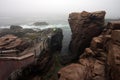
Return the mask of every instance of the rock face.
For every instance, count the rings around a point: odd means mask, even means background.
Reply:
[[[75,55],[76,57],[83,53],[84,49],[89,46],[90,43],[93,37],[98,36],[101,32],[103,28],[104,22],[105,11],[95,12],[91,13],[84,11],[80,13],[71,13],[69,16],[69,22],[72,33],[72,39],[69,46],[71,53]]]
[[[40,52],[41,53],[37,53],[37,49],[35,52],[36,52],[36,57],[34,62],[26,66],[21,68],[14,72],[10,75],[8,80],[32,80],[35,76],[39,76],[42,77],[42,76],[47,74],[47,73],[51,68],[52,67],[54,62],[53,60],[53,56],[54,52],[59,51],[61,50],[62,44],[62,40],[63,36],[62,34],[62,30],[58,28],[54,28],[56,29],[46,29],[42,31],[41,30],[40,40],[42,40],[38,43],[40,47],[39,46]]]
[[[63,37],[62,30],[59,28],[48,28],[50,29],[45,29],[41,31],[28,31],[25,33],[26,30],[22,29],[23,30],[19,30],[16,32],[13,31],[15,30],[7,30],[11,32],[6,33],[5,31],[2,31],[1,31],[0,44],[0,66],[1,70],[3,68],[3,70],[1,71],[5,71],[4,70],[4,69],[8,70],[8,72],[9,73],[4,73],[5,72],[0,73],[0,80],[6,80],[7,77],[8,79],[8,74],[9,74],[9,79],[7,80],[31,80],[35,77],[37,76],[41,77],[47,74],[47,73],[51,68],[52,67],[54,62],[53,58],[53,54],[56,52],[61,50],[62,46],[62,41]],[[32,60],[27,61],[29,60],[26,59],[31,59],[30,56],[26,58],[23,57],[25,57],[29,55],[31,55],[31,52],[33,55]],[[12,71],[7,68],[10,67],[10,69],[13,69],[12,66],[15,68],[12,72],[12,73],[10,72]],[[5,66],[4,68],[3,67],[3,62],[5,65],[9,63],[9,66]],[[9,60],[7,63],[3,59]],[[23,34],[25,34],[20,36],[21,32]],[[10,60],[8,59],[13,59],[14,57],[14,60]],[[25,63],[28,61],[30,63]],[[13,65],[11,64],[15,63],[15,65]],[[17,66],[22,66],[18,68]],[[16,33],[20,32],[19,33],[19,34]],[[25,59],[20,59],[23,58],[24,58]],[[17,58],[20,57],[19,59]],[[25,64],[27,65],[22,65]],[[5,34],[3,33],[5,32]],[[18,63],[17,61],[18,59]]]
[[[33,24],[33,25],[38,26],[48,25],[48,23],[46,22],[36,22],[34,23]]]
[[[1,54],[4,53],[8,53],[6,52],[12,51],[16,51],[16,53],[22,52],[23,51],[27,48],[29,47],[29,43],[26,41],[22,39],[17,37],[18,36],[10,35],[4,35],[6,36],[2,36],[0,39],[0,48]],[[11,52],[11,53],[12,53],[13,52]]]
[[[1,69],[0,76],[0,80],[7,80],[8,76],[13,72],[18,69],[31,63],[34,61],[34,54],[35,56],[33,48],[35,48],[34,43],[33,43],[37,37],[36,37],[33,39],[32,39],[28,36],[25,35],[29,32],[27,32],[21,31],[25,29],[2,29],[0,32],[0,71]],[[35,34],[38,35],[38,34],[35,30],[34,32],[30,32]]]
[[[85,48],[84,53],[79,56],[79,59],[77,63],[71,64],[61,69],[58,73],[59,80],[120,80],[120,48],[120,22],[118,21],[114,21],[116,22],[109,22],[108,24],[99,36],[93,37],[89,47],[87,48]],[[80,41],[76,42],[77,43]]]
[[[109,22],[108,26],[111,26],[107,28],[109,29],[109,32],[105,32],[109,35],[111,34],[111,40],[107,43],[108,49],[107,50],[108,54],[107,59],[107,68],[105,69],[108,69],[107,76],[109,80],[120,80],[120,76],[119,78],[120,74],[120,21],[116,21],[112,22]],[[110,24],[112,25],[109,25]]]
[[[91,43],[91,44],[90,48],[86,48],[83,54],[81,55],[79,60],[78,63],[71,64],[63,68],[58,72],[59,80],[106,80],[105,67],[106,63],[105,65],[106,59],[106,54],[102,48],[98,44],[102,45],[102,41],[98,41],[100,40],[98,39],[102,37],[95,37]]]

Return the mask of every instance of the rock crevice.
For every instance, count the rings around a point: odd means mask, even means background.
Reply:
[[[120,80],[120,59],[120,23],[119,21],[115,21],[109,22],[105,28],[101,31],[100,29],[100,32],[99,31],[99,29],[94,29],[93,27],[95,27],[97,28],[104,25],[104,20],[105,12],[102,11],[102,13],[100,12],[91,13],[83,12],[79,14],[80,13],[75,13],[69,16],[72,18],[69,20],[73,34],[72,35],[72,40],[70,44],[70,49],[73,55],[74,54],[79,54],[76,52],[78,52],[82,55],[79,55],[79,60],[75,63],[73,63],[65,67],[64,67],[58,72],[59,80]],[[81,18],[81,16],[78,15],[81,15],[85,17],[90,15],[93,14],[92,18],[93,16],[97,16],[97,18],[95,17],[96,22],[99,22],[95,24],[100,24],[96,26],[95,26],[89,24],[85,22],[85,24],[86,24],[91,25],[85,28],[86,30],[86,31],[91,32],[91,31],[94,33],[93,35],[90,33],[87,35],[85,35],[86,33],[83,32],[84,28],[81,28],[80,25],[78,27],[78,22],[74,22],[76,18]],[[83,40],[82,36],[83,36],[88,37],[84,39],[89,39],[87,40]],[[92,30],[87,29],[87,28],[89,27]],[[80,35],[82,31],[84,34]],[[90,41],[89,47],[88,44],[89,42],[86,41]],[[82,49],[83,53],[79,51]],[[96,33],[96,31],[99,32],[99,33],[100,34]],[[98,23],[100,22],[101,24]],[[85,48],[81,48],[82,47],[83,47]],[[79,39],[76,39],[77,38]],[[81,42],[83,43],[80,43]],[[86,42],[88,43],[85,43]],[[86,44],[88,45],[85,45]]]
[[[69,22],[72,33],[72,39],[69,46],[70,50],[72,54],[76,55],[76,57],[82,54],[85,48],[88,47],[93,37],[98,36],[102,31],[104,24],[104,18],[106,13],[104,12],[106,11],[94,12],[92,13],[84,11],[80,13],[71,13],[69,16]]]

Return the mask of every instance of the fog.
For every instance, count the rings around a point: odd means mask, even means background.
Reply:
[[[119,11],[120,5],[119,7],[120,0],[0,0],[0,23],[6,22],[3,20],[7,20],[6,21],[11,19],[17,22],[17,20],[23,20],[23,19],[27,21],[27,20],[30,21],[27,19],[30,19],[34,21],[35,20],[41,19],[42,21],[42,19],[57,20],[57,19],[62,20],[67,20],[69,13],[73,12],[90,11],[90,12],[92,11],[105,10],[107,12],[106,17],[107,18],[120,18],[120,9]]]

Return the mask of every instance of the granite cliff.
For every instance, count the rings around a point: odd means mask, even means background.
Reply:
[[[38,31],[31,30],[31,29],[26,32],[26,29],[21,28],[19,29],[15,27],[16,28],[12,28],[15,26],[11,26],[13,27],[9,29],[3,29],[1,32],[0,43],[0,66],[2,73],[0,73],[0,80],[7,80],[8,77],[8,80],[35,80],[33,79],[37,76],[39,76],[39,78],[43,78],[51,69],[54,65],[55,61],[54,60],[54,54],[55,54],[61,50],[62,46],[62,41],[63,37],[62,30],[59,28],[51,28]],[[9,66],[6,65],[10,64],[9,65]],[[7,32],[5,31],[7,30]]]
[[[104,20],[105,12],[103,11],[99,11],[101,12],[96,12],[90,13],[86,12],[78,13],[74,13],[70,14],[70,18],[69,20],[71,29],[73,34],[72,35],[72,40],[70,44],[70,49],[73,55],[77,55],[79,58],[76,63],[71,63],[70,65],[66,65],[68,66],[62,68],[58,73],[59,80],[120,80],[120,58],[120,21],[116,21],[110,22],[105,26],[104,25]],[[81,21],[84,20],[81,16],[82,15],[93,15],[89,23],[89,16],[85,19],[85,21],[88,19],[88,22],[83,22],[81,26]],[[86,25],[88,25],[84,27],[83,24]],[[75,58],[74,56],[73,60]],[[77,17],[77,21],[76,19]]]
[[[69,19],[68,19],[72,34],[71,36],[71,38],[72,36],[71,41],[69,45],[69,49],[70,53],[67,55],[62,57],[64,58],[61,60],[62,64],[65,64],[78,60],[79,56],[83,53],[85,48],[88,47],[89,47],[91,41],[93,37],[100,35],[100,34],[102,31],[104,27],[104,19],[106,12],[104,11],[92,12],[92,13],[84,11],[80,13],[72,13],[69,15]]]

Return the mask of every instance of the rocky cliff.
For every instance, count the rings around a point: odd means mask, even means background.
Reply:
[[[97,19],[94,21],[98,22],[97,21],[101,23],[101,26],[98,25],[95,27],[100,29],[96,29],[91,27],[90,26],[91,30],[87,29],[87,28],[88,27],[83,28],[82,28],[79,26],[77,26],[79,22],[76,20],[74,20],[74,18],[78,17],[78,13],[74,14],[73,21],[74,22],[70,21],[70,25],[72,24],[71,28],[73,33],[72,36],[72,40],[70,45],[70,49],[73,54],[80,53],[79,60],[78,59],[77,63],[73,63],[61,69],[58,73],[59,80],[120,80],[120,60],[120,26],[120,22],[119,21],[109,22],[106,27],[102,30],[99,27],[102,27],[103,25],[105,12],[101,11],[103,12],[97,12],[96,16],[98,17],[98,21]],[[84,30],[86,28],[87,30],[86,31],[90,32],[89,34],[85,35]],[[84,33],[81,35],[85,37],[85,39],[81,38],[81,36],[77,36],[82,33],[80,32]],[[90,25],[91,23],[84,22],[84,24],[86,24]],[[82,40],[89,41],[91,42],[89,42],[83,43],[85,42]],[[89,14],[85,12],[81,12],[85,14]],[[95,16],[95,15],[96,12],[92,14]],[[90,12],[89,15],[91,14]],[[91,21],[92,23],[92,18]],[[75,39],[78,38],[80,39]],[[69,19],[71,20],[71,18]],[[85,51],[84,49],[85,47]],[[82,52],[83,50],[83,54]],[[75,22],[76,21],[76,24]],[[102,34],[101,32],[102,31]]]
[[[107,72],[107,78],[110,80],[120,80],[120,76],[119,78],[120,74],[120,21],[112,21],[114,22],[109,22],[108,25],[107,29],[108,29],[106,32],[107,35],[111,36],[111,38],[108,42],[107,40],[106,42],[107,46],[106,44],[107,56],[107,68],[106,66]]]
[[[62,56],[61,63],[63,64],[67,64],[72,62],[76,62],[76,60],[78,60],[80,55],[83,53],[86,47],[89,47],[91,41],[93,37],[100,35],[100,34],[104,28],[104,18],[106,13],[105,11],[89,12],[84,11],[80,13],[72,13],[69,15],[69,19],[68,19],[72,34],[71,36],[71,38],[72,36],[71,41],[69,45],[69,49],[70,53],[64,56]]]
[[[28,54],[29,56],[30,52],[34,53],[34,61],[27,63],[23,61],[27,59],[26,57],[24,60],[20,59],[21,62],[14,66],[15,65],[10,65],[9,67],[13,66],[14,67],[19,65],[23,67],[19,67],[16,71],[16,69],[10,74],[8,80],[34,80],[34,79],[37,75],[40,78],[46,75],[51,69],[52,68],[55,61],[54,60],[54,56],[53,56],[55,53],[60,51],[62,47],[62,41],[63,37],[62,30],[59,28],[50,28],[48,29],[47,29],[40,31],[26,32],[25,34],[24,29],[17,30],[17,32],[15,32],[15,28],[14,31],[12,28],[11,30],[7,29],[7,30],[11,32],[8,32],[4,34],[5,31],[0,32],[2,33],[2,34],[0,38],[0,52],[1,50],[0,56],[0,60],[4,58],[6,59],[7,60],[6,58],[10,58],[10,59],[15,57],[17,58],[18,57],[21,55],[23,55],[24,58],[26,54]],[[12,52],[8,52],[13,50],[17,50],[19,52],[15,52],[15,53],[14,56],[9,55],[14,53]],[[28,42],[28,47],[25,43],[24,45],[22,44],[26,42],[27,44]],[[21,35],[19,36],[20,33],[24,33],[24,35]],[[5,74],[0,73],[0,74],[5,76]],[[27,65],[23,65],[20,63],[23,63]],[[15,55],[16,53],[18,55],[16,56]],[[6,53],[8,56],[6,57]],[[8,77],[6,74],[6,78]],[[16,60],[15,58],[14,63]],[[8,62],[9,64],[11,63],[9,62]],[[9,69],[8,73],[10,71]],[[19,31],[19,34],[16,33],[18,33]],[[26,48],[24,47],[27,46]],[[22,51],[20,50],[23,49]],[[4,66],[7,67],[9,66]],[[26,53],[24,53],[25,51]],[[4,53],[4,57],[3,56]],[[8,60],[10,61],[12,60]],[[2,65],[1,63],[0,65]],[[4,80],[6,80],[5,78]],[[4,62],[5,64],[5,61]]]
[[[11,74],[9,78],[9,80],[31,80],[35,77],[38,76],[40,77],[38,78],[42,80],[41,77],[42,79],[42,76],[46,75],[48,71],[52,68],[54,62],[53,55],[56,51],[60,51],[62,46],[62,40],[63,36],[62,34],[62,30],[58,28],[53,28],[55,29],[46,29],[42,31],[41,30],[40,39],[42,41],[38,42],[38,44],[40,43],[39,47],[40,46],[39,50],[40,48],[40,53],[38,53],[40,54],[36,53],[36,57],[34,62],[26,66],[21,68],[22,69],[19,69]]]
[[[102,31],[104,24],[105,11],[95,12],[92,13],[84,11],[80,13],[71,13],[69,16],[69,22],[72,33],[72,38],[69,46],[69,50],[70,50],[72,54],[74,54],[75,57],[77,57],[82,54],[85,48],[88,47],[93,37],[98,36]]]

